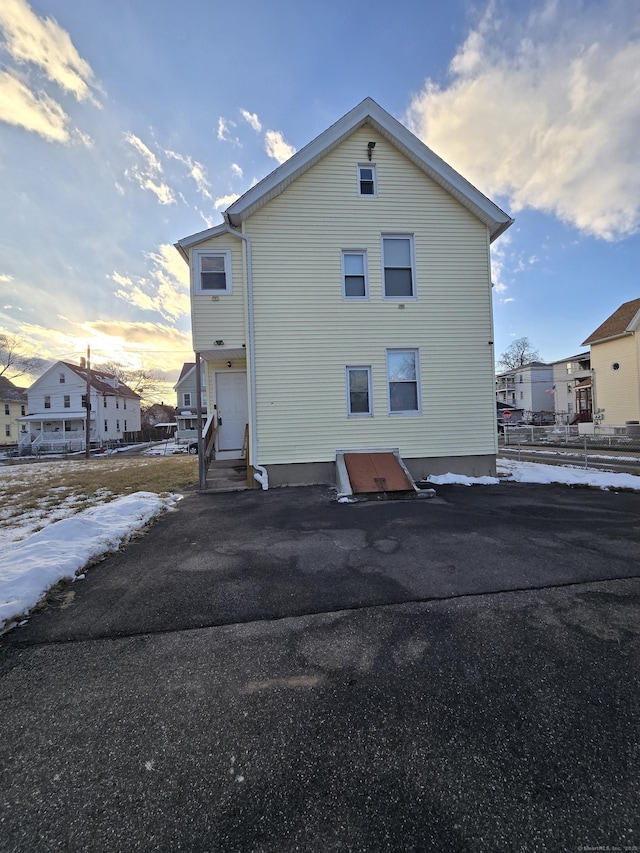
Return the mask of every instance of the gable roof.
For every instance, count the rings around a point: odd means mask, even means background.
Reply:
[[[179,377],[176,384],[177,384],[191,372],[195,367],[195,362],[191,362],[187,363],[184,363]]]
[[[404,126],[370,98],[366,98],[358,105],[230,205],[223,214],[225,222],[237,227],[267,203],[280,194],[293,182],[360,128],[367,123],[442,188],[450,194],[488,227],[492,242],[515,221],[439,157]],[[191,246],[224,232],[226,228],[223,224],[180,240],[175,246],[183,253]]]
[[[0,401],[28,402],[27,401],[26,389],[20,388],[14,385],[10,380],[3,376],[0,376]]]
[[[109,396],[113,396],[115,391],[119,397],[125,397],[136,400],[140,400],[140,396],[125,384],[119,381],[115,375],[102,370],[98,367],[91,369],[91,387],[99,393]],[[58,361],[41,376],[35,381],[29,390],[32,390],[36,386],[46,377],[55,371],[62,365],[74,373],[86,383],[87,373],[86,368],[64,361]]]
[[[632,333],[637,329],[640,324],[640,297],[623,304],[598,327],[581,345],[591,344]]]

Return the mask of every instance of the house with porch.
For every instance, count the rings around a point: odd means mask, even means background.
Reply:
[[[83,358],[78,365],[62,361],[57,362],[35,381],[27,391],[28,405],[27,415],[20,417],[20,453],[45,452],[71,452],[84,450],[86,446],[87,394],[87,364]],[[103,371],[99,367],[89,370],[89,438],[91,446],[98,447],[122,441],[126,432],[140,431],[140,397],[114,375]]]
[[[589,423],[593,421],[592,400],[592,390],[590,353],[586,351],[552,362],[554,398],[556,425],[571,425],[581,423]]]
[[[0,376],[0,445],[17,445],[19,437],[19,418],[26,414],[27,398],[26,389],[17,386],[4,376]]]
[[[626,431],[635,436],[640,434],[640,297],[621,304],[582,344],[589,345],[593,387],[592,388],[594,417],[591,429],[604,428],[622,432]]]
[[[225,209],[222,224],[177,241],[176,247],[190,267],[193,348],[206,380],[207,416],[204,446],[212,448],[216,459],[241,458],[247,433],[250,468],[262,486],[335,482],[336,460],[341,452],[397,450],[414,478],[451,471],[473,475],[494,474],[497,447],[493,331],[489,246],[512,224],[512,219],[369,97]]]
[[[533,361],[497,374],[496,379],[496,400],[498,404],[503,403],[515,409],[521,410],[523,419],[529,423],[536,424],[553,423],[555,419],[554,406],[553,367],[543,362]]]
[[[177,443],[191,442],[197,439],[199,434],[198,423],[198,394],[196,378],[196,362],[184,363],[178,381],[174,387],[177,396],[176,413],[176,419],[177,427],[175,437]],[[200,410],[201,425],[205,426],[207,418],[207,378],[206,371],[201,371]]]

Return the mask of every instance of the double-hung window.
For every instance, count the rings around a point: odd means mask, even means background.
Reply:
[[[186,391],[183,395],[183,405],[186,407],[191,407],[191,393],[187,392]]]
[[[375,164],[367,163],[365,164],[358,164],[358,194],[361,196],[377,196],[377,181],[376,168]]]
[[[50,395],[45,395],[44,398],[44,408],[46,409],[50,409],[51,407],[51,399]]]
[[[65,408],[71,408],[70,395],[64,395],[63,400],[64,409]]]
[[[372,416],[373,412],[372,401],[371,367],[367,366],[363,367],[348,366],[346,369],[347,389],[347,408],[348,416],[352,417],[365,416]]]
[[[232,290],[231,269],[231,252],[227,250],[214,251],[210,250],[196,250],[194,254],[195,274],[195,289],[197,293],[214,295],[223,294],[231,294]]]
[[[395,349],[387,351],[387,369],[389,412],[393,414],[415,414],[420,412],[419,362],[417,349],[403,350]]]
[[[397,298],[410,299],[416,297],[413,240],[412,235],[382,235],[383,281],[383,292],[385,298]]]
[[[5,416],[9,416],[10,414],[10,405],[7,403],[5,403],[4,406],[4,410]]]
[[[342,250],[342,265],[343,299],[348,300],[365,300],[369,298],[367,267],[367,256],[365,250]]]

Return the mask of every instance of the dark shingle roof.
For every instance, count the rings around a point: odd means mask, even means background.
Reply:
[[[97,368],[91,370],[91,386],[100,393],[108,395],[113,395],[116,391],[118,396],[136,399],[140,399],[139,395],[126,385],[118,380],[114,375],[101,370],[98,366]],[[86,369],[72,363],[66,362],[60,362],[81,378],[86,381]]]
[[[611,315],[583,342],[582,346],[618,336],[624,334],[627,328],[637,313],[640,312],[640,297],[623,304]]]
[[[27,398],[26,389],[20,388],[16,386],[9,380],[3,376],[0,376],[0,400],[9,402],[11,401],[23,403],[27,403]]]

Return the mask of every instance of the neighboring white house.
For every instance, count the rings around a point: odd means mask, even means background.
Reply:
[[[180,442],[191,441],[197,438],[199,433],[198,428],[196,372],[196,362],[184,363],[178,382],[174,387],[177,396],[176,415],[177,428],[176,433],[176,441]],[[202,426],[206,425],[207,415],[206,370],[202,370],[201,379],[201,406]]]
[[[19,437],[19,418],[26,414],[27,398],[26,390],[16,386],[4,376],[0,376],[0,445],[16,445]]]
[[[555,390],[553,386],[554,371],[551,365],[535,361],[500,373],[496,375],[496,402],[505,403],[523,411],[525,420],[535,423],[545,423],[554,421],[555,406],[554,402]]]
[[[513,221],[370,98],[365,100],[232,204],[223,214],[224,224],[180,240],[175,246],[190,265],[193,347],[203,359],[207,385],[208,430],[217,425],[216,457],[240,458],[246,425],[249,429],[249,460],[260,477],[275,485],[334,481],[337,451],[397,448],[415,478],[448,471],[477,475],[494,473],[497,446],[492,307],[489,246]]]
[[[23,452],[29,448],[45,451],[65,450],[70,451],[85,449],[87,369],[83,358],[79,366],[68,362],[59,361],[43,374],[27,391],[28,403],[28,413],[21,418],[20,447]],[[90,372],[90,444],[98,447],[106,442],[122,441],[125,433],[140,431],[140,397],[113,375],[102,371],[97,367]]]
[[[625,429],[633,435],[637,434],[640,430],[640,297],[620,305],[582,344],[590,346],[591,363],[593,382],[594,425],[618,430]]]
[[[553,362],[553,382],[556,424],[563,424],[587,423],[592,421],[592,388],[590,362],[590,353],[587,351]]]

